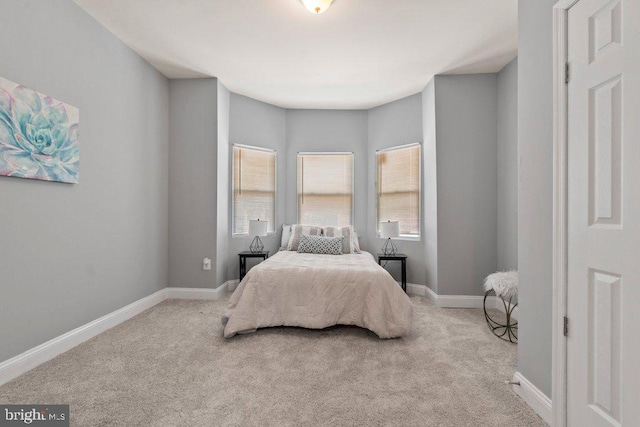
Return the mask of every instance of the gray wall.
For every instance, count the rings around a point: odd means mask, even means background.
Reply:
[[[232,151],[230,147],[230,102],[231,92],[218,80],[217,89],[217,112],[218,128],[217,151],[217,177],[216,181],[217,191],[217,204],[216,257],[216,273],[217,287],[228,281],[228,264],[232,256],[229,250],[231,231],[231,179]]]
[[[368,168],[368,180],[367,229],[359,232],[363,234],[366,232],[367,241],[371,243],[368,248],[373,254],[378,253],[385,241],[377,237],[376,211],[376,165],[375,154],[377,150],[410,143],[423,142],[423,132],[422,95],[419,93],[372,109],[368,112],[368,152],[367,156]],[[407,264],[407,279],[408,283],[425,284],[427,267],[426,263],[424,226],[420,241],[393,239],[401,252],[406,253],[409,257]],[[400,281],[398,263],[388,263],[388,270]],[[421,219],[421,224],[424,225],[424,215]]]
[[[518,64],[516,58],[501,70],[497,76],[498,113],[497,138],[497,200],[498,204],[497,217],[497,267],[498,271],[517,270],[518,266],[518,234],[517,224],[518,182],[518,158],[517,147],[518,143],[517,124],[517,82]]]
[[[218,136],[217,115],[217,79],[183,79],[170,81],[169,160],[169,286],[178,287],[214,288],[218,286],[217,279],[216,247],[217,231],[217,141]],[[203,271],[202,260],[206,257],[212,258],[212,271]]]
[[[270,250],[273,255],[280,248],[281,226],[284,222],[286,206],[286,191],[285,182],[287,175],[288,165],[286,145],[286,113],[284,109],[243,96],[232,93],[230,101],[230,144],[242,144],[273,149],[277,152],[277,193],[276,234],[262,238],[265,248]],[[228,251],[231,255],[228,264],[228,278],[238,279],[238,258],[235,254],[248,249],[251,239],[247,237],[232,237]],[[230,203],[232,192],[231,183],[228,191]],[[231,221],[227,232],[232,236]],[[293,168],[295,172],[295,162]]]
[[[355,185],[354,192],[355,196],[354,205],[354,229],[360,234],[366,236],[367,220],[367,154],[367,111],[359,110],[286,110],[286,143],[287,147],[286,196],[285,223],[297,223],[297,195],[296,164],[298,152],[323,151],[354,152],[354,177]],[[362,243],[368,251],[367,240],[363,239]]]
[[[0,213],[0,362],[164,288],[167,284],[167,245],[168,83],[165,78],[70,0],[3,0],[0,6],[0,75],[77,107],[80,111],[80,184],[74,185],[5,177],[0,177],[1,208]]]
[[[552,325],[552,259],[553,153],[552,8],[556,0],[519,0],[518,108],[518,153],[519,157],[518,212],[519,320],[518,370],[544,393],[551,397]]]
[[[496,270],[497,260],[496,216],[497,212],[497,74],[476,74],[472,75],[435,76],[436,135],[437,143],[438,275],[438,293],[444,295],[483,295],[482,284],[485,277]]]
[[[432,79],[422,93],[423,131],[423,212],[424,223],[422,228],[424,235],[424,246],[426,285],[430,287],[435,293],[439,293],[438,284],[438,224],[437,217],[438,213],[437,172],[437,151],[436,128],[435,79]]]

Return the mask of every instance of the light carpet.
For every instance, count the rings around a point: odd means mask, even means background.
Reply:
[[[0,403],[70,404],[72,425],[81,426],[301,426],[541,426],[546,424],[503,382],[514,374],[516,346],[502,341],[492,335],[486,325],[481,310],[437,308],[424,297],[411,297],[414,304],[414,326],[411,335],[401,339],[380,340],[371,332],[355,327],[335,327],[323,330],[288,328],[263,329],[253,334],[223,339],[220,319],[226,300],[212,301],[168,300],[44,364],[0,388]]]

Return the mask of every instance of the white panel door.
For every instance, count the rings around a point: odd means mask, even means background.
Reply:
[[[570,76],[568,91],[568,304],[569,332],[567,342],[567,425],[577,427],[618,426],[639,427],[640,421],[640,0],[581,0],[569,10],[568,41]]]

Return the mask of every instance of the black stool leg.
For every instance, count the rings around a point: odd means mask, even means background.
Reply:
[[[512,343],[517,343],[517,338],[518,322],[513,323],[512,314],[517,304],[513,305],[511,303],[512,299],[510,298],[507,306],[507,302],[500,296],[505,310],[506,320],[506,324],[499,323],[490,317],[486,308],[486,301],[488,296],[496,293],[492,290],[488,290],[485,294],[483,302],[483,308],[486,321],[493,334],[499,338]]]

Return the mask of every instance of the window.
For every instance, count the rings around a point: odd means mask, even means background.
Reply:
[[[390,220],[399,222],[400,235],[406,237],[420,237],[420,187],[421,149],[420,144],[412,144],[379,151],[376,154],[377,186],[377,229],[380,222]]]
[[[276,151],[239,145],[233,145],[233,223],[232,227],[234,235],[247,234],[249,227],[249,220],[259,219],[268,221],[268,232],[275,232],[276,192]]]
[[[297,160],[297,187],[298,223],[303,224],[335,226],[351,225],[353,216],[353,169],[354,157],[352,153],[299,153]]]

